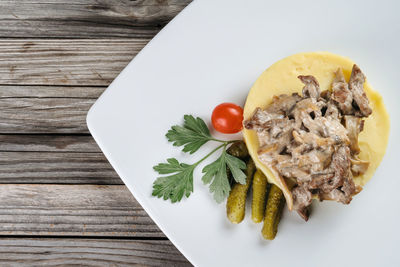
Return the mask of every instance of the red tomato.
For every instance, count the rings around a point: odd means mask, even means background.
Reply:
[[[242,128],[243,114],[243,109],[239,106],[235,104],[231,103],[222,103],[214,108],[211,119],[213,127],[218,131],[222,133],[230,134],[239,132]]]

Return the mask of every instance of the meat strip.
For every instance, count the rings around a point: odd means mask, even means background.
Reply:
[[[332,84],[332,98],[337,104],[339,108],[342,112],[344,114],[351,114],[355,111],[352,105],[353,100],[353,96],[345,79],[342,71],[339,67],[338,69],[335,73],[335,77]]]
[[[297,77],[305,84],[305,85],[302,91],[303,97],[318,98],[319,98],[320,94],[320,89],[318,81],[313,76],[309,75],[305,76],[301,75]]]
[[[367,117],[368,116],[372,113],[372,109],[369,106],[369,102],[365,92],[363,88],[363,85],[365,81],[365,76],[361,71],[359,67],[355,64],[354,63],[349,83],[349,88],[352,93],[354,101],[360,110],[361,113],[363,117]]]

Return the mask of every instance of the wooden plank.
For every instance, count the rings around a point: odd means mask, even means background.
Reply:
[[[101,151],[91,136],[86,136],[72,135],[68,136],[60,135],[27,135],[0,135],[0,152],[76,152],[95,153],[93,152],[101,153]]]
[[[3,86],[0,86],[0,133],[81,133],[88,134],[88,130],[86,124],[86,116],[87,112],[91,106],[100,95],[104,91],[105,87],[88,87],[66,86]]]
[[[85,133],[89,133],[86,123],[86,116],[89,109],[95,101],[94,99],[68,98],[2,98],[0,101],[0,133]]]
[[[0,100],[3,98],[53,98],[81,98],[96,99],[104,92],[105,88],[104,86],[98,87],[94,86],[90,87],[78,86],[33,86],[21,85],[17,86],[11,85],[0,85]]]
[[[28,39],[24,40],[14,39],[2,39],[0,42],[0,84],[5,85],[53,85],[108,86],[112,80],[116,77],[127,64],[147,43],[150,39],[93,39],[89,40],[85,39],[80,40],[58,39]]]
[[[34,37],[94,38],[105,37],[142,37],[146,38],[154,36],[158,31],[188,4],[192,1],[188,0],[140,0],[136,1],[104,0],[71,0],[67,1],[47,0],[19,0],[17,5],[14,0],[2,0],[0,12],[0,37],[21,37],[25,38]]]
[[[79,153],[63,152],[59,153],[49,152],[0,152],[0,184],[17,183],[37,183],[41,184],[45,183],[52,184],[124,184],[121,180],[102,153]]]
[[[75,265],[84,266],[109,266],[134,265],[157,266],[191,266],[181,253],[167,240],[132,240],[110,239],[90,239],[82,238],[78,239],[60,238],[48,238],[44,239],[32,238],[2,238],[0,241],[0,265],[2,265],[35,266]]]
[[[10,235],[85,236],[165,237],[133,197],[125,186],[119,185],[9,185],[0,185],[0,235]]]
[[[106,159],[91,136],[69,136],[47,135],[0,135],[0,183],[28,183],[71,184],[124,184],[120,179]]]

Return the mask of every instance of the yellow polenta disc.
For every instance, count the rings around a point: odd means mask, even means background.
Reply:
[[[345,77],[348,82],[354,62],[347,58],[326,52],[313,52],[311,53],[302,53],[290,56],[275,63],[262,73],[253,86],[248,94],[244,109],[244,119],[248,119],[257,107],[264,108],[270,103],[274,95],[300,93],[304,85],[300,81],[296,76],[303,75],[312,75],[318,80],[321,90],[331,89],[331,85],[334,77],[334,73],[338,68],[342,68]],[[358,158],[371,162],[366,173],[354,178],[356,184],[362,186],[366,184],[371,178],[379,165],[385,153],[388,141],[390,123],[389,116],[384,105],[381,95],[372,89],[367,80],[363,86],[369,99],[373,112],[365,121],[364,129],[359,136],[359,146],[361,150]],[[284,180],[274,175],[258,158],[257,152],[259,148],[258,140],[255,131],[244,129],[243,134],[250,154],[259,169],[267,176],[270,183],[274,183],[282,189],[286,198],[290,211],[293,205],[291,194]],[[368,79],[368,70],[363,70],[362,66],[359,66],[363,71]]]

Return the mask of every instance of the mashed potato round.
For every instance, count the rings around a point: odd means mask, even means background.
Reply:
[[[347,82],[349,79],[354,62],[347,58],[326,52],[313,52],[296,54],[283,59],[275,63],[262,73],[249,92],[244,108],[244,120],[248,119],[257,107],[264,108],[270,103],[274,95],[300,93],[304,85],[297,77],[300,75],[311,75],[315,77],[319,83],[321,91],[331,89],[331,85],[334,77],[334,72],[341,67]],[[364,89],[369,99],[370,106],[373,111],[371,115],[365,119],[364,129],[359,136],[359,146],[361,151],[358,157],[363,160],[369,161],[370,165],[366,173],[354,178],[355,185],[364,186],[371,178],[379,165],[385,153],[388,141],[390,124],[389,117],[380,94],[373,90],[367,80],[364,85]],[[271,171],[259,160],[257,152],[259,148],[257,136],[255,132],[251,130],[243,129],[244,138],[250,154],[259,169],[267,176],[270,183],[274,183],[282,189],[288,204],[290,211],[293,205],[290,190],[283,179],[279,177],[275,177]],[[365,71],[367,77],[368,79],[367,71]]]

